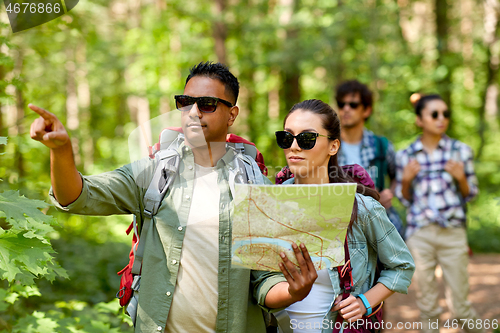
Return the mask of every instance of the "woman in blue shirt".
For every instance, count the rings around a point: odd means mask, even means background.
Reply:
[[[358,184],[356,196],[347,235],[352,271],[353,290],[349,297],[343,300],[338,271],[332,268],[318,272],[318,277],[309,295],[303,300],[288,307],[286,311],[290,319],[290,326],[294,332],[331,332],[338,313],[345,321],[353,322],[371,313],[372,309],[396,292],[407,293],[415,267],[409,250],[393,225],[389,220],[383,207],[378,201],[379,195],[376,190]],[[304,101],[293,106],[284,121],[284,131],[276,132],[277,143],[284,151],[290,171],[294,174],[294,178],[288,180],[283,184],[315,184],[355,182],[338,166],[337,153],[340,147],[340,124],[338,116],[330,106],[322,101],[313,99]],[[380,273],[380,277],[375,282],[375,274],[377,263],[377,256],[384,268]]]

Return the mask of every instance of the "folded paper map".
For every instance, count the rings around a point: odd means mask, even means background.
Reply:
[[[293,263],[297,264],[291,245],[305,243],[317,270],[344,265],[344,242],[353,207],[356,184],[343,184],[305,185],[244,185],[236,184],[234,191],[232,226],[232,264],[257,270],[280,271],[278,263],[282,261],[279,255],[283,251]]]

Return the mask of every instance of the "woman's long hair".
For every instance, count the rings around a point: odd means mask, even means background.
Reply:
[[[337,114],[328,104],[316,99],[310,99],[296,104],[293,106],[285,118],[284,123],[286,123],[287,118],[294,112],[298,110],[308,111],[321,117],[323,126],[330,136],[330,140],[340,139],[341,128],[340,127],[340,121]],[[335,155],[331,156],[328,165],[329,183],[357,183],[357,188],[355,192],[372,197],[378,201],[380,197],[379,193],[374,189],[365,186],[356,182],[348,175],[344,171],[338,164],[338,158],[336,153]],[[355,197],[351,219],[349,224],[348,231],[352,231],[352,224],[357,220],[358,207],[357,200]]]

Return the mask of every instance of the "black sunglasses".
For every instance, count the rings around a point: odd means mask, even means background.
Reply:
[[[289,132],[285,131],[276,131],[275,133],[278,146],[283,149],[287,149],[291,147],[293,143],[294,139],[296,139],[298,145],[301,149],[308,150],[312,149],[315,146],[316,140],[318,136],[325,137],[332,139],[332,137],[323,135],[313,132],[303,132],[295,136]]]
[[[446,110],[442,112],[443,117],[447,119],[449,119],[451,115],[451,111],[450,110]],[[433,111],[431,114],[432,118],[434,119],[438,119],[440,112],[437,111]]]
[[[218,101],[232,108],[234,105],[228,101],[219,98],[213,97],[194,97],[186,95],[176,95],[174,96],[176,103],[176,107],[181,111],[190,111],[192,106],[196,103],[199,110],[205,113],[210,113],[214,112],[217,108]]]
[[[337,106],[338,104],[339,109],[343,109],[344,108],[346,104],[350,106],[351,109],[356,109],[362,103],[356,102],[350,102],[348,103],[337,101]]]

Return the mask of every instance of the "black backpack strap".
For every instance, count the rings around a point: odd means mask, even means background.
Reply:
[[[451,155],[452,159],[455,152],[457,154],[459,158],[459,162],[465,163],[462,160],[461,153],[459,145],[460,141],[453,139],[452,138]],[[460,199],[461,205],[463,209],[466,215],[468,210],[467,203],[460,190],[459,183],[455,180],[454,179],[456,190],[457,188],[457,193]],[[467,224],[468,223],[464,224],[467,225]]]
[[[380,136],[374,135],[376,152],[374,160],[369,163],[377,167],[377,178],[375,182],[375,185],[378,190],[381,191],[385,188],[385,175],[387,171],[387,161],[386,157],[388,146],[388,142],[387,138]]]

